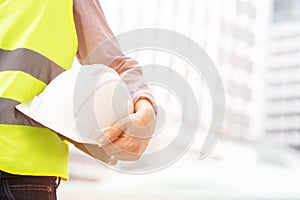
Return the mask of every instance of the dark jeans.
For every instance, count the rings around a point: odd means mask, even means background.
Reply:
[[[56,200],[56,189],[58,185],[56,183],[56,177],[29,176],[14,175],[10,174],[0,171],[0,200]]]

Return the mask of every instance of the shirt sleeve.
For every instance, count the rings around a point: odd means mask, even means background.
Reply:
[[[154,107],[155,103],[154,98],[152,95],[143,76],[142,70],[137,61],[129,57],[126,57],[122,52],[116,39],[107,22],[102,9],[98,0],[74,0],[74,20],[76,28],[78,40],[78,45],[77,58],[81,64],[104,64],[116,70],[124,82],[126,83],[133,98],[134,103],[141,98],[145,98],[151,102]]]

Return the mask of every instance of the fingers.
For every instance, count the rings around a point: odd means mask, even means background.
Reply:
[[[113,156],[119,160],[124,160],[131,161],[139,159],[146,149],[148,145],[155,128],[156,120],[155,116],[147,109],[143,109],[137,113],[135,113],[121,119],[117,122],[107,131],[106,130],[101,138],[100,136],[99,142],[108,155]]]
[[[146,148],[148,146],[149,140],[135,138],[127,135],[123,133],[120,137],[120,138],[111,143],[104,146],[103,145],[103,149],[111,156],[114,156],[116,159],[121,160],[127,160],[127,161],[131,160],[131,161],[139,159]]]
[[[140,158],[141,156],[141,154],[125,151],[117,146],[118,145],[113,144],[109,144],[102,147],[105,152],[110,156],[112,156],[116,159],[118,160],[129,161],[134,161]]]
[[[140,143],[137,139],[132,137],[125,134],[122,134],[121,138],[113,142],[113,145],[122,150],[131,153],[139,153],[139,149],[141,144]]]
[[[136,161],[140,158],[142,154],[136,154],[125,152],[121,152],[114,154],[114,158],[118,160],[129,161]]]
[[[143,115],[141,116],[136,114],[132,114],[130,115],[125,117],[116,122],[109,130],[105,131],[103,135],[98,140],[101,145],[106,145],[118,139],[119,136],[124,132],[128,135],[135,137],[144,138],[151,138],[153,131],[154,133],[155,123],[151,123],[150,127],[149,124],[149,119],[145,121],[147,121],[147,126],[143,120]],[[151,117],[149,116],[145,116],[149,118]],[[150,120],[153,122],[153,119]],[[154,120],[155,122],[155,117]]]
[[[101,145],[105,145],[110,143],[114,141],[122,134],[122,130],[121,129],[118,125],[119,124],[114,124],[111,128],[104,132],[102,136],[99,137],[98,141]]]
[[[123,131],[127,130],[131,125],[132,120],[132,116],[134,116],[134,114],[130,114],[132,115],[127,116],[123,118],[122,118],[116,122],[116,125]]]
[[[141,157],[142,153],[136,153],[125,151],[113,144],[109,144],[102,147],[107,154],[114,157],[115,159],[119,160],[128,161],[132,161],[136,160]]]
[[[109,143],[109,144],[102,146],[103,150],[110,156],[114,156],[116,154],[125,151],[112,143]]]

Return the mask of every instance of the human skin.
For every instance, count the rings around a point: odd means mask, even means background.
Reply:
[[[100,138],[99,142],[107,154],[114,157],[115,159],[122,160],[133,161],[139,159],[146,149],[150,141],[152,135],[154,131],[156,122],[156,116],[152,104],[146,99],[140,99],[135,103],[134,108],[134,113],[122,119],[117,122],[108,130],[104,133],[103,137]]]

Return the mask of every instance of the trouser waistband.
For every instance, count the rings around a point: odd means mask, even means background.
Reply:
[[[27,175],[23,175],[11,174],[0,170],[0,179],[10,179],[14,178],[27,177],[32,177],[34,176]],[[44,178],[52,179],[56,180],[57,178],[58,177],[50,176],[37,176],[35,177]]]
[[[44,179],[48,181],[52,181],[56,182],[55,188],[57,188],[59,186],[61,178],[60,177],[48,176],[35,176],[25,175],[21,175],[11,174],[0,170],[0,180],[6,179],[10,179],[25,178],[37,178],[41,180]]]

